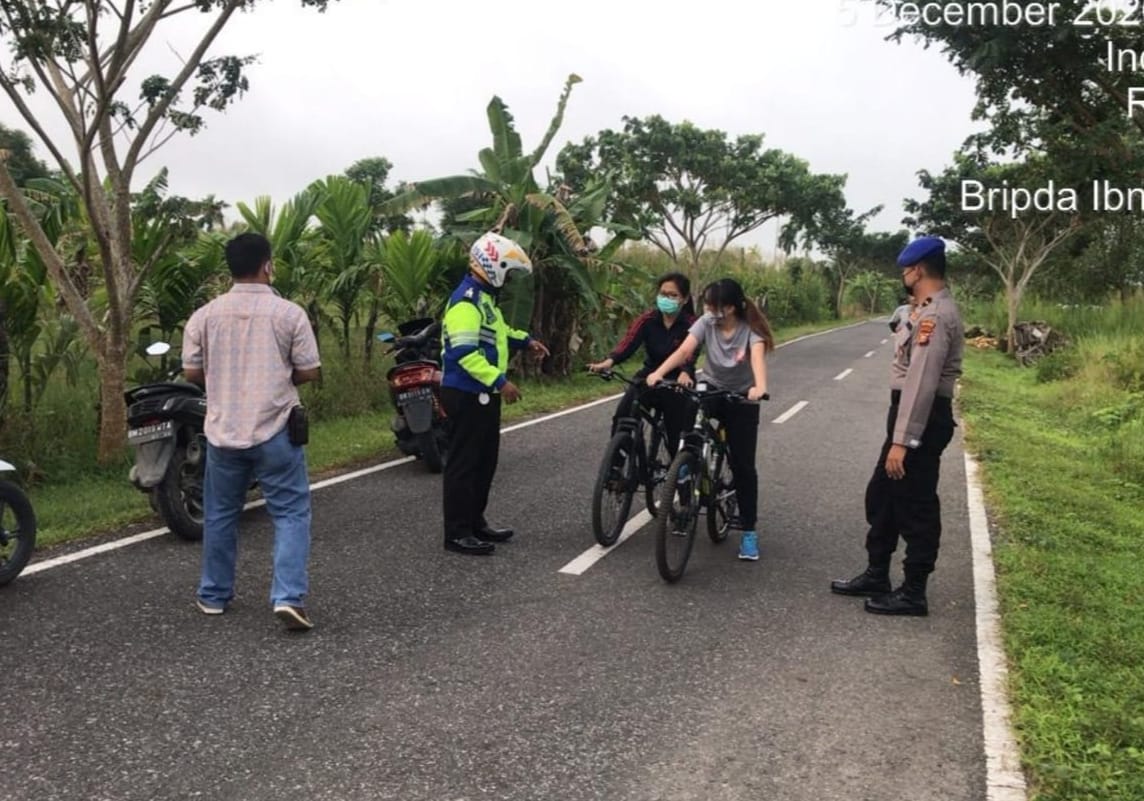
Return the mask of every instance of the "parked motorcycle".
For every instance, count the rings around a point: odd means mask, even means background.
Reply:
[[[419,318],[398,325],[399,337],[385,331],[377,335],[378,340],[392,345],[387,354],[396,353],[396,365],[387,372],[388,389],[396,410],[396,415],[391,425],[399,449],[406,454],[420,457],[432,473],[441,472],[447,459],[448,441],[446,418],[440,399],[442,374],[440,358],[440,323],[428,318]]]
[[[37,526],[34,511],[28,498],[19,486],[11,482],[0,480],[0,586],[4,586],[16,578],[27,564],[34,550]],[[12,472],[16,469],[13,465],[0,459],[0,472]]]
[[[204,432],[206,401],[203,389],[189,382],[176,381],[177,369],[164,381],[142,385],[125,392],[128,418],[128,443],[135,450],[135,462],[128,477],[137,489],[150,495],[152,505],[173,533],[184,540],[201,541],[203,522],[203,490],[206,455],[206,442]],[[170,344],[158,342],[147,347],[146,354],[160,357],[170,351]]]

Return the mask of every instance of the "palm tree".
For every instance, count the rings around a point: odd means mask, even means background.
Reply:
[[[318,242],[317,234],[310,227],[310,223],[323,199],[321,192],[313,184],[276,210],[268,196],[257,197],[252,208],[240,202],[236,207],[249,229],[267,237],[271,244],[274,262],[274,286],[281,295],[301,304],[307,310],[315,337],[320,338],[322,276],[315,259]]]

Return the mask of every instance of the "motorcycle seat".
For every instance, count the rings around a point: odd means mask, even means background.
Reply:
[[[186,382],[159,382],[140,386],[124,393],[128,404],[141,399],[163,395],[185,395],[195,397],[200,397],[204,395],[204,390],[197,385]]]

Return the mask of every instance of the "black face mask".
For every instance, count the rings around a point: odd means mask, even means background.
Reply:
[[[903,271],[901,280],[903,289],[908,297],[911,293],[911,286],[907,283],[906,279],[906,275],[908,271]]]

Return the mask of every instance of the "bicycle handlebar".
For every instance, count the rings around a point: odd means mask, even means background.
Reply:
[[[675,382],[662,381],[654,386],[675,390],[688,395],[698,401],[715,398],[725,398],[735,403],[742,403],[751,402],[747,396],[741,393],[729,390],[715,389],[709,389],[701,390],[683,386]],[[770,401],[770,393],[765,393],[761,396],[760,401]]]
[[[657,383],[654,388],[668,389],[689,395],[697,400],[722,397],[737,403],[750,402],[746,395],[728,390],[700,390],[690,387],[683,386],[676,381],[668,381],[664,380]],[[642,382],[638,382],[628,378],[614,369],[613,368],[593,373],[605,380],[611,380],[617,378],[627,384],[632,385],[646,384]],[[765,393],[759,400],[770,401],[769,393]]]

